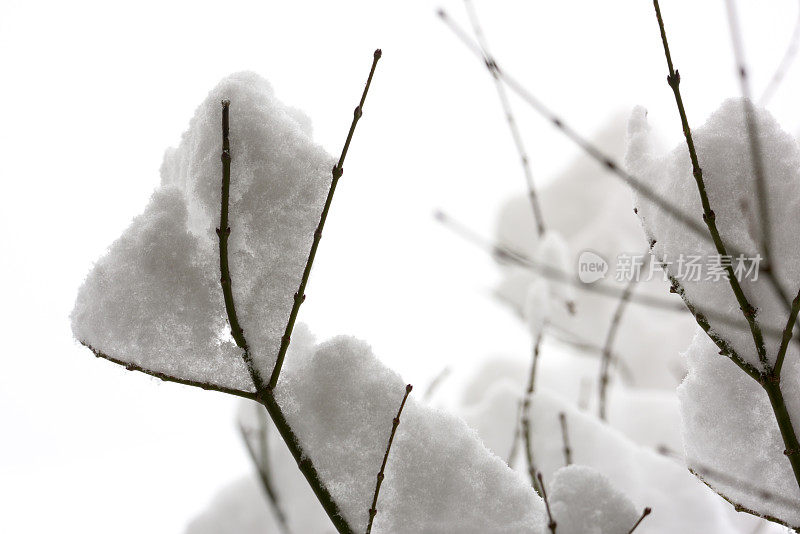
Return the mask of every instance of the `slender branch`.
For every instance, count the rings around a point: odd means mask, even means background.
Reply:
[[[364,105],[378,61],[383,53],[378,49],[374,52],[372,65],[359,103],[354,112],[353,119],[345,143],[338,161],[332,170],[332,179],[330,187],[320,218],[318,225],[315,231],[312,244],[298,290],[293,296],[293,304],[284,334],[281,340],[281,344],[274,368],[269,381],[268,387],[271,391],[276,387],[286,353],[288,349],[292,333],[300,307],[305,299],[305,290],[331,204],[338,181],[343,173],[343,165],[357,124],[362,115]]]
[[[528,383],[522,405],[521,422],[521,430],[524,443],[526,463],[533,488],[541,497],[541,487],[537,485],[536,468],[533,451],[533,445],[530,433],[530,414],[531,398],[535,390],[536,375],[540,353],[540,348],[543,335],[541,331],[536,338],[533,345],[532,357]]]
[[[528,195],[536,225],[537,231],[540,237],[544,234],[546,229],[543,215],[536,190],[530,165],[530,161],[504,85],[500,79],[494,60],[491,54],[474,6],[470,0],[464,0],[465,4],[476,38],[481,49],[485,65],[493,80],[503,112],[519,156],[528,191]]]
[[[612,350],[616,337],[617,332],[621,324],[621,320],[628,303],[638,282],[638,278],[633,276],[626,286],[619,300],[610,324],[602,351],[598,391],[599,399],[598,405],[599,409],[599,416],[602,420],[606,421],[606,406],[607,388],[609,380],[609,372]],[[650,254],[645,254],[646,259],[643,268],[651,259]]]
[[[267,437],[264,422],[260,420],[261,430],[258,437],[262,450],[260,456],[255,450],[250,440],[250,432],[241,423],[238,425],[241,437],[245,444],[248,453],[257,470],[262,487],[269,502],[278,526],[279,530],[285,534],[290,533],[285,513],[281,505],[277,494],[273,486],[268,466],[269,459],[266,449],[266,445]]]
[[[230,169],[231,165],[231,157],[229,133],[229,114],[230,100],[222,100],[222,151],[221,155],[222,167],[221,204],[220,226],[216,230],[219,240],[219,261],[221,276],[220,281],[224,298],[224,302],[231,330],[231,334],[235,342],[243,351],[242,356],[257,392],[262,388],[263,382],[250,354],[243,330],[238,320],[233,295],[228,259],[228,241],[231,231],[229,224],[229,197],[231,181]]]
[[[260,375],[254,366],[249,354],[248,347],[243,331],[238,322],[231,287],[232,285],[228,268],[227,247],[227,239],[231,231],[228,222],[228,209],[230,182],[230,173],[229,108],[229,101],[223,101],[222,108],[223,147],[222,154],[223,167],[222,174],[221,222],[217,232],[220,244],[220,256],[221,282],[226,310],[234,339],[239,347],[243,349],[243,357],[253,380],[256,391],[255,399],[265,406],[276,427],[313,491],[337,530],[341,534],[353,534],[352,530],[341,514],[329,491],[320,478],[312,461],[303,449],[276,400],[272,388],[265,387]]]
[[[650,507],[646,507],[639,518],[636,522],[628,532],[628,534],[633,534],[634,532],[642,522],[651,512],[652,511]]]
[[[760,221],[761,246],[763,251],[767,269],[774,269],[773,258],[771,251],[771,229],[769,213],[767,202],[767,187],[759,135],[752,98],[747,68],[744,55],[742,38],[735,6],[732,0],[726,0],[727,13],[735,59],[739,76],[740,87],[743,98],[743,109],[749,144],[751,163],[755,180],[757,201]]]
[[[564,457],[565,461],[565,465],[568,466],[572,464],[571,448],[570,447],[568,435],[568,430],[566,418],[566,414],[563,412],[559,412],[559,418],[562,435],[563,449]]]
[[[780,377],[783,364],[789,343],[792,338],[794,326],[800,310],[800,292],[799,290],[792,303],[791,310],[785,326],[783,332],[773,371],[776,376]]]
[[[766,106],[782,82],[785,76],[795,59],[800,43],[800,8],[789,43],[781,61],[774,73],[768,85],[759,99],[759,105]]]
[[[256,392],[239,390],[234,388],[229,388],[210,383],[178,378],[168,374],[151,370],[133,363],[113,357],[93,347],[85,341],[80,341],[81,344],[93,352],[95,356],[121,366],[127,370],[139,372],[166,382],[171,382],[200,388],[206,390],[224,393],[251,400],[256,400]]]
[[[556,534],[557,523],[553,517],[550,506],[542,476],[540,471],[536,476],[540,486],[541,490],[541,495],[544,501],[548,518],[548,527],[551,533],[552,534]]]
[[[680,117],[693,171],[703,210],[703,219],[711,236],[717,252],[723,256],[727,256],[728,252],[717,228],[715,214],[711,207],[697,155],[679,87],[680,81],[680,74],[674,69],[658,0],[653,0],[656,15],[669,72],[667,81],[673,92]],[[742,289],[731,265],[727,265],[728,281],[745,318],[749,325],[759,359],[766,370],[768,366],[765,347],[761,329],[756,318],[756,310],[749,302]]]
[[[393,420],[392,427],[385,453],[377,478],[375,490],[371,508],[369,510],[369,519],[365,534],[370,534],[371,532],[374,518],[377,513],[377,503],[381,486],[384,479],[384,473],[395,434],[400,422],[400,417],[409,394],[413,388],[411,384],[407,384],[405,393],[401,402],[397,415]]]

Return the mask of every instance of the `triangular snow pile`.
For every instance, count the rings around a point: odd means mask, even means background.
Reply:
[[[330,181],[333,158],[312,141],[308,118],[278,101],[267,81],[251,73],[238,73],[223,80],[200,105],[177,149],[167,150],[162,168],[162,182],[146,208],[91,270],[79,292],[72,318],[74,337],[101,354],[120,363],[166,377],[240,391],[254,391],[239,350],[230,338],[220,284],[218,243],[215,228],[219,225],[221,180],[221,99],[230,100],[231,180],[229,257],[236,308],[257,368],[264,377],[271,372],[308,253]]]

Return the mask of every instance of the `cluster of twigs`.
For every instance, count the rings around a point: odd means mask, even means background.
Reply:
[[[763,387],[769,398],[786,448],[785,452],[800,486],[800,446],[784,400],[780,385],[780,372],[800,309],[800,290],[791,302],[775,273],[771,245],[770,221],[762,156],[736,15],[732,0],[727,0],[727,4],[736,61],[742,90],[751,159],[755,178],[760,224],[760,245],[765,261],[761,269],[787,312],[787,325],[779,331],[761,326],[756,312],[729,265],[727,278],[742,312],[742,318],[735,320],[750,329],[761,368],[749,363],[736,352],[730,344],[712,331],[709,320],[730,325],[731,321],[727,315],[704,309],[697,303],[690,302],[677,280],[671,276],[671,292],[678,293],[686,307],[701,327],[718,346],[721,354],[728,357]],[[659,195],[646,184],[623,170],[621,166],[575,131],[504,70],[489,52],[486,40],[476,14],[469,0],[465,0],[475,35],[475,42],[442,9],[437,13],[461,41],[484,62],[493,79],[522,164],[538,232],[543,233],[544,225],[533,184],[529,161],[505,91],[509,88],[606,169],[629,185],[643,197],[657,205],[686,229],[712,243],[718,253],[725,255],[742,253],[723,242],[709,201],[679,88],[680,76],[673,66],[658,0],[653,0],[669,70],[668,83],[674,93],[703,210],[701,225],[691,216]],[[504,246],[481,239],[440,212],[437,218],[464,237],[490,251],[499,258],[527,268],[546,278],[573,283],[583,289],[617,297],[619,301],[610,325],[602,352],[599,386],[599,409],[601,418],[606,418],[606,393],[612,348],[626,305],[634,299],[635,280],[622,291],[598,285],[582,286],[570,275],[536,263],[523,255]],[[789,48],[761,100],[769,99],[788,68],[800,40],[800,15]],[[522,406],[521,425],[525,436],[530,431],[527,413],[529,407],[541,339],[536,339],[530,381]],[[541,475],[536,476],[529,440],[526,440],[526,458],[534,487],[543,494]],[[765,334],[780,338],[780,346],[773,365],[766,354]],[[650,300],[649,305],[662,306],[662,302]],[[773,521],[784,523],[778,518],[767,518]],[[555,532],[555,525],[551,520],[551,530]]]

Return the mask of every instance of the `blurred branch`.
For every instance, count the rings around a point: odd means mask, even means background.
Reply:
[[[504,245],[494,243],[480,236],[470,229],[440,210],[433,215],[443,225],[467,241],[487,251],[497,258],[505,260],[548,279],[571,285],[579,289],[592,293],[614,298],[621,298],[625,291],[612,286],[595,283],[587,284],[582,282],[576,277],[565,272],[545,264],[541,264],[529,258],[524,254]],[[683,312],[684,308],[679,303],[661,298],[634,294],[629,297],[628,301],[641,305],[673,312]],[[696,311],[702,311],[704,317],[713,319],[719,323],[737,327],[747,327],[747,323],[741,319],[734,319],[725,314],[710,310],[701,309],[695,305],[692,309]],[[769,327],[763,329],[764,333],[774,336],[779,340],[783,334],[783,330]]]
[[[563,450],[565,462],[565,465],[568,466],[572,464],[571,448],[569,443],[567,422],[566,418],[566,414],[563,412],[559,412],[559,420],[561,429],[563,446]]]
[[[800,507],[800,501],[795,500],[754,485],[748,480],[731,475],[704,464],[693,461],[685,460],[682,456],[666,446],[662,445],[656,449],[659,454],[679,461],[684,465],[689,464],[688,470],[713,491],[733,506],[737,511],[747,513],[790,528],[798,528],[798,525],[792,525],[779,518],[765,514],[761,514],[735,502],[729,497],[723,494],[708,481],[714,480],[760,498],[767,501],[772,501],[789,507],[796,508]]]
[[[606,398],[612,350],[618,329],[621,324],[622,317],[632,294],[638,282],[637,277],[633,276],[628,283],[619,299],[607,333],[605,342],[602,350],[598,390],[599,400],[598,404],[599,410],[599,416],[601,420],[606,420]],[[651,259],[650,255],[646,255],[645,263],[642,266],[643,269]]]
[[[800,43],[800,9],[798,9],[798,14],[790,40],[786,50],[768,85],[761,96],[758,103],[763,106],[767,105],[783,81],[786,74],[794,62]]]
[[[259,480],[272,509],[277,525],[282,533],[287,534],[291,532],[289,528],[285,513],[280,505],[277,494],[272,484],[269,466],[269,460],[267,446],[267,442],[268,438],[267,433],[266,422],[259,417],[259,426],[258,441],[261,448],[260,455],[255,450],[251,442],[251,433],[240,422],[238,426],[241,436],[251,460],[255,466],[259,476]]]
[[[643,182],[636,177],[624,171],[620,165],[594,145],[571,128],[558,116],[548,108],[519,82],[499,66],[495,57],[493,67],[499,78],[526,103],[547,120],[589,156],[640,194],[664,210],[671,217],[685,226],[704,240],[710,239],[705,228],[693,218],[665,199],[647,184]],[[483,58],[480,46],[473,41],[460,26],[451,19],[444,10],[439,10],[437,14],[470,51],[479,57]]]
[[[536,224],[538,234],[540,238],[545,232],[545,223],[536,191],[528,155],[526,150],[508,98],[505,87],[501,81],[493,58],[491,54],[476,12],[471,0],[464,0],[465,5],[486,67],[494,82],[500,103],[520,159],[527,186],[529,199]]]

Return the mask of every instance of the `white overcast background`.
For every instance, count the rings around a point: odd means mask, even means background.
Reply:
[[[234,427],[234,398],[158,381],[97,359],[72,340],[68,317],[79,285],[93,263],[144,207],[157,183],[164,149],[177,144],[196,107],[223,75],[251,69],[271,81],[280,99],[304,110],[313,119],[315,138],[334,155],[339,152],[376,47],[384,52],[336,194],[300,317],[320,338],[349,333],[367,340],[385,362],[421,387],[446,365],[459,365],[495,354],[528,354],[528,334],[490,295],[496,275],[491,259],[436,224],[431,213],[440,207],[482,233],[490,235],[501,202],[525,189],[516,154],[487,72],[434,14],[440,6],[467,27],[463,3],[453,0],[438,2],[327,1],[46,2],[1,0],[0,5],[0,120],[2,343],[0,366],[0,532],[176,533],[205,506],[218,489],[251,469]],[[651,122],[671,147],[681,136],[651,2],[647,0],[475,1],[497,60],[584,135],[594,133],[612,114],[643,104]],[[663,1],[662,8],[691,123],[699,126],[725,97],[739,95],[723,0]],[[785,50],[797,16],[797,1],[738,2],[755,95],[760,94]],[[539,185],[554,179],[579,152],[545,121],[513,98]],[[800,132],[799,65],[791,70],[769,107],[788,131]]]

